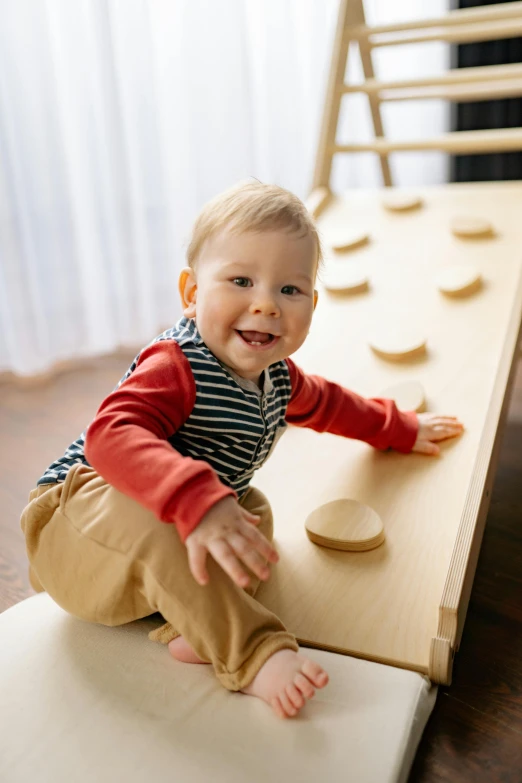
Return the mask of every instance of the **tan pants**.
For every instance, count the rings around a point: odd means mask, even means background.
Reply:
[[[38,591],[45,590],[64,610],[82,619],[110,626],[117,626],[160,612],[168,623],[150,636],[165,644],[181,633],[200,658],[213,664],[217,676],[226,689],[238,690],[248,685],[268,658],[282,648],[298,649],[295,637],[288,633],[278,618],[253,598],[260,581],[251,574],[251,585],[246,591],[235,585],[209,554],[207,560],[210,582],[205,586],[199,586],[189,570],[187,551],[174,525],[160,522],[154,514],[104,481],[92,468],[79,464],[70,470],[64,482],[40,486],[31,492],[29,504],[23,512],[21,523],[26,539],[32,587]],[[272,539],[272,513],[265,495],[251,487],[240,503],[248,510],[263,517],[259,528],[268,539]]]

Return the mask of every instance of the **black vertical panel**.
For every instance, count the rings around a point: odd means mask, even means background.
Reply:
[[[515,127],[522,127],[522,97],[456,104],[452,113],[452,129],[458,131]],[[492,181],[522,179],[522,151],[481,155],[460,155],[452,157],[451,176],[453,181]],[[458,45],[452,53],[453,67],[468,67],[522,62],[522,37],[497,41],[489,41]],[[490,3],[486,0],[459,0],[453,7],[466,8],[495,4],[507,0],[494,0]]]

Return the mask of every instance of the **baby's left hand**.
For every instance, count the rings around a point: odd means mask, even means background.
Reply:
[[[440,449],[434,441],[439,441],[460,435],[463,431],[464,427],[456,417],[441,416],[433,413],[421,413],[416,415],[418,416],[419,428],[417,438],[412,450],[414,452],[436,456],[440,455]]]

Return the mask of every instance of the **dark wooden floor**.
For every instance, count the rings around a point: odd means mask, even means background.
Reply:
[[[522,362],[515,387],[498,467],[488,520],[461,648],[456,658],[453,686],[440,689],[437,704],[424,735],[412,770],[411,783],[522,783]],[[24,544],[19,525],[19,517],[29,491],[48,464],[63,453],[65,446],[79,435],[91,418],[101,399],[114,385],[127,367],[130,357],[96,359],[82,368],[63,374],[53,383],[24,389],[0,385],[0,612],[33,593],[28,582]]]

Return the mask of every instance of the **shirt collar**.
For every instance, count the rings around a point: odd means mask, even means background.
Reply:
[[[263,387],[261,390],[255,382],[244,378],[240,376],[232,369],[215,357],[206,344],[200,334],[196,324],[195,319],[189,319],[182,317],[180,325],[184,326],[192,335],[194,343],[199,346],[204,346],[212,355],[220,365],[234,380],[241,388],[247,391],[253,392],[259,397],[264,393],[270,393],[274,388],[270,372],[270,367],[263,372]]]

